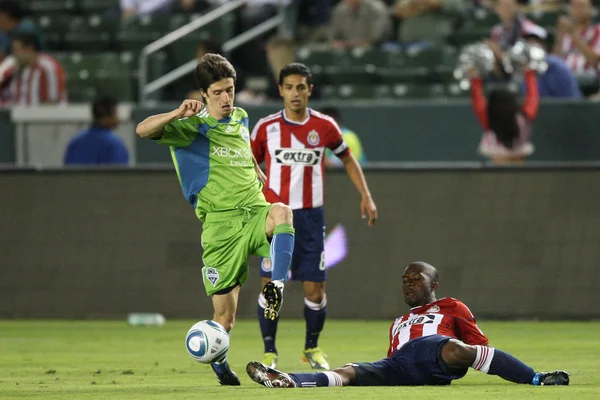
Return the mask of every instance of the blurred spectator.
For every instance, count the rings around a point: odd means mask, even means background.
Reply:
[[[549,53],[546,53],[547,70],[543,73],[538,73],[537,78],[538,90],[540,98],[567,98],[578,99],[582,97],[577,80],[572,72],[561,58]],[[542,47],[545,51],[549,51],[545,43],[545,39],[534,34],[530,34],[524,37],[528,43]],[[522,82],[521,89],[524,94],[526,90],[525,82]]]
[[[332,5],[332,0],[298,0],[297,19],[298,28],[296,38],[300,40],[305,40],[308,42],[326,42],[329,38],[328,28],[331,17]]]
[[[570,0],[570,10],[571,18],[564,16],[560,17],[556,26],[555,41],[553,51],[555,54],[564,59],[568,67],[572,70],[576,77],[581,78],[587,77],[597,81],[600,64],[600,24],[593,24],[593,6],[590,0]]]
[[[417,43],[442,44],[446,41],[447,36],[453,32],[454,28],[466,5],[464,0],[398,0],[393,8],[395,16],[402,19],[399,31],[400,40],[403,44],[408,45]]]
[[[531,135],[531,128],[539,107],[539,97],[535,72],[529,69],[525,73],[526,87],[527,85],[524,107],[519,107],[516,94],[505,88],[498,88],[491,91],[487,99],[483,93],[483,80],[477,76],[472,77],[471,87],[472,103],[474,111],[484,130],[478,149],[479,154],[490,159],[497,164],[505,164],[520,163],[535,151],[530,139]]]
[[[55,104],[67,101],[66,78],[64,70],[60,63],[50,55],[40,52],[37,34],[24,32],[15,34],[12,39],[12,52],[17,62],[9,88],[10,96],[9,104],[16,105],[28,105]]]
[[[343,0],[333,9],[331,24],[331,38],[333,47],[338,48],[342,48],[365,47],[377,45],[388,39],[390,35],[391,25],[390,16],[386,4],[379,0]]]
[[[342,133],[343,140],[346,142],[349,147],[351,152],[360,164],[364,164],[366,161],[366,156],[363,150],[361,142],[357,134],[342,124],[340,112],[336,107],[325,107],[321,109],[322,113],[333,118],[339,126]],[[340,159],[333,154],[328,148],[326,151],[325,165],[329,167],[336,166],[344,166]]]
[[[198,1],[200,0],[120,0],[121,14],[121,18],[126,21],[141,15],[149,15],[169,12],[174,4],[178,4],[183,10],[191,11],[195,9]]]
[[[30,19],[26,18],[27,14],[20,1],[16,0],[0,0],[0,91],[5,87],[11,75],[10,71],[14,70],[16,60],[10,56],[12,53],[12,38],[15,34],[23,32],[30,32],[35,34],[39,48],[42,47],[41,39],[38,28]]]
[[[528,35],[536,35],[544,40],[548,37],[545,29],[537,25],[522,15],[519,11],[519,7],[516,0],[495,0],[494,7],[496,13],[500,19],[500,23],[493,27],[491,31],[491,39],[484,41],[494,53],[497,61],[496,75],[501,76],[505,75],[501,62],[503,57],[504,51],[512,47],[520,39]]]
[[[96,100],[92,105],[93,125],[73,138],[68,145],[64,159],[64,164],[69,165],[126,164],[128,163],[129,157],[127,149],[124,144],[122,139],[112,131],[117,128],[119,122],[117,111],[117,103],[113,98],[105,97]]]

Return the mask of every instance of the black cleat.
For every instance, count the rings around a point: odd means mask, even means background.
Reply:
[[[272,282],[268,282],[263,288],[262,293],[267,303],[264,313],[264,318],[274,320],[279,316],[279,312],[281,308],[283,300],[283,296],[281,288],[280,288]]]
[[[217,377],[218,382],[222,385],[235,386],[240,386],[240,381],[238,377],[228,364],[226,360],[225,362],[221,363],[212,363],[211,366]]]
[[[560,370],[549,372],[541,372],[537,373],[535,379],[538,383],[535,384],[542,386],[559,385],[569,385],[570,379],[569,375],[566,371]]]
[[[272,368],[259,362],[249,362],[246,367],[246,371],[249,377],[255,382],[270,388],[295,388],[297,386],[293,379],[287,374]]]

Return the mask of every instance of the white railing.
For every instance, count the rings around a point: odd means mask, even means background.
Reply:
[[[233,0],[228,2],[216,9],[196,19],[148,45],[144,47],[141,53],[139,61],[139,100],[142,104],[147,103],[149,94],[153,93],[194,70],[197,64],[197,60],[195,58],[151,82],[148,82],[148,56],[156,52],[189,34],[220,18],[246,4],[251,2],[251,0]],[[227,53],[278,26],[282,27],[285,21],[283,14],[284,9],[282,4],[277,15],[267,20],[243,33],[225,42],[222,47],[223,51]]]

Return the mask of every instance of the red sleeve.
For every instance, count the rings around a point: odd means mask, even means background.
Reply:
[[[538,90],[536,73],[532,70],[528,70],[525,74],[525,82],[526,88],[525,101],[523,106],[522,111],[524,115],[528,121],[533,121],[537,114],[539,107],[539,94]]]
[[[327,120],[329,127],[328,131],[327,129],[326,146],[339,158],[344,158],[350,154],[350,149],[346,142],[343,139],[341,130],[336,122],[332,118]]]
[[[393,352],[393,328],[395,324],[395,320],[391,325],[389,331],[389,344],[388,348],[387,357],[390,357]]]
[[[265,139],[265,131],[263,122],[260,119],[256,125],[255,125],[251,135],[251,146],[253,154],[256,159],[257,163],[260,164],[264,161],[265,157],[266,144]]]
[[[469,345],[487,345],[489,341],[487,338],[479,328],[473,315],[465,304],[457,300],[456,306],[455,319],[458,339]]]
[[[472,105],[476,116],[485,130],[489,129],[489,125],[487,113],[487,101],[484,95],[483,90],[483,83],[481,78],[474,78],[471,82],[471,93]]]

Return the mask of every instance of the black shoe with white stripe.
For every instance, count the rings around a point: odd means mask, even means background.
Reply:
[[[251,362],[247,364],[246,371],[250,378],[255,382],[270,388],[293,388],[297,386],[293,379],[287,374],[272,368],[259,362]]]

